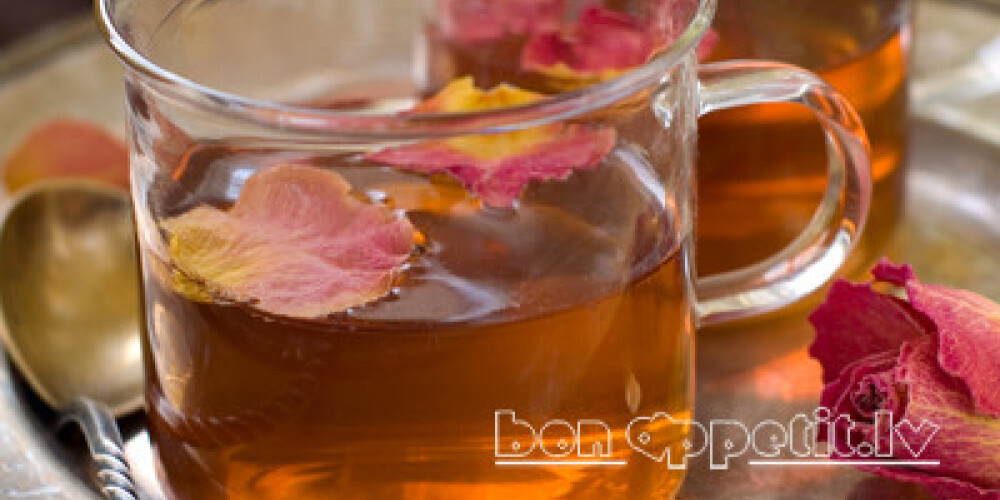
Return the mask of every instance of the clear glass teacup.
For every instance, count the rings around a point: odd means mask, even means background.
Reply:
[[[745,61],[698,65],[696,51],[711,20],[714,3],[521,0],[407,2],[363,0],[103,0],[97,8],[112,46],[126,66],[133,135],[132,187],[144,294],[146,404],[160,479],[172,499],[487,498],[664,498],[680,487],[685,457],[698,452],[690,434],[693,399],[693,331],[696,326],[781,308],[822,285],[844,261],[864,225],[871,189],[865,133],[847,102],[812,74],[783,64]],[[762,102],[796,102],[812,110],[826,131],[831,161],[826,199],[809,227],[790,247],[752,268],[694,281],[693,246],[696,118],[714,110]],[[456,50],[481,50],[481,68],[459,60]]]
[[[712,60],[759,58],[788,62],[813,71],[844,95],[860,115],[872,146],[872,205],[866,231],[842,274],[864,273],[886,250],[902,217],[906,164],[909,57],[913,0],[845,0],[833,2],[822,0],[719,0],[718,12],[712,25],[720,40],[708,57]],[[699,122],[699,184],[702,201],[697,229],[699,271],[704,275],[734,269],[758,260],[789,243],[808,222],[825,189],[824,138],[808,112],[797,106],[745,107],[713,115]],[[754,218],[754,223],[735,228],[728,222],[735,214]],[[745,250],[737,254],[728,250],[735,246]],[[782,155],[773,154],[780,147]]]

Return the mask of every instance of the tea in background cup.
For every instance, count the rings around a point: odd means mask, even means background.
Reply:
[[[845,272],[861,272],[884,251],[901,217],[905,172],[907,129],[907,92],[912,0],[720,0],[713,28],[720,38],[708,60],[759,58],[779,60],[810,69],[840,91],[857,109],[868,133],[872,149],[873,198],[869,224]],[[699,171],[698,270],[704,275],[722,272],[751,264],[789,244],[813,215],[826,185],[824,137],[808,112],[797,106],[787,104],[770,106],[754,106],[712,114],[699,120]]]

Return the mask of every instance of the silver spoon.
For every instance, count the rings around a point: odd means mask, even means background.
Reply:
[[[67,420],[74,420],[80,424],[94,461],[95,470],[104,497],[113,500],[139,499],[123,451],[122,440],[114,418],[136,411],[141,405],[142,377],[138,322],[139,314],[137,272],[132,219],[127,195],[112,188],[84,181],[67,180],[40,183],[16,195],[0,227],[0,333],[9,354],[34,391]]]

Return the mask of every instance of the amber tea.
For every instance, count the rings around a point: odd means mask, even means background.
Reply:
[[[218,301],[178,280],[172,264],[147,249],[142,256],[148,324],[146,355],[151,430],[162,476],[175,499],[492,498],[552,499],[664,498],[676,490],[683,475],[634,452],[623,435],[631,418],[664,411],[683,419],[691,411],[690,320],[686,298],[682,236],[670,211],[636,211],[636,200],[647,199],[620,164],[585,173],[563,186],[552,185],[530,193],[515,210],[486,209],[455,184],[331,157],[314,157],[299,161],[349,178],[355,193],[406,212],[425,242],[387,298],[318,320],[289,319],[257,310],[253,304]],[[555,465],[508,467],[496,465],[495,411],[508,408],[527,421],[600,419],[614,431],[611,459],[625,465],[581,467]],[[164,196],[160,206],[165,214],[181,213],[196,202],[231,205],[234,184],[212,194],[204,184],[208,171],[227,172],[235,181],[282,160],[280,153],[206,148],[192,153],[177,182],[191,191]],[[658,436],[659,446],[678,449],[683,435]],[[594,209],[583,200],[618,200],[618,205]],[[580,435],[581,444],[602,440],[602,435]]]

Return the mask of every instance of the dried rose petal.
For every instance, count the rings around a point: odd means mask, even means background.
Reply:
[[[48,122],[33,130],[21,144],[8,157],[3,168],[3,179],[8,190],[13,192],[40,180],[67,177],[92,179],[127,188],[129,184],[129,158],[126,146],[99,127],[83,121],[68,119],[57,119]]]
[[[973,397],[976,411],[1000,419],[1000,306],[981,296],[964,290],[957,290],[939,286],[921,284],[914,280],[907,282],[907,292],[914,307],[928,316],[938,326],[938,360],[942,369],[949,374],[962,380]]]
[[[937,476],[931,471],[914,470],[901,467],[884,467],[858,466],[859,469],[871,472],[887,478],[921,485],[933,497],[943,500],[1000,500],[1000,492],[982,488],[974,484],[945,476]]]
[[[946,372],[963,380],[974,397],[977,411],[1000,418],[1000,392],[996,389],[1000,380],[1000,374],[995,373],[997,362],[1000,358],[1000,306],[986,298],[968,291],[920,283],[909,266],[895,266],[884,260],[873,269],[873,275],[879,280],[905,287],[912,307],[927,317],[933,323],[939,345],[939,363]]]
[[[696,54],[699,61],[704,61],[713,51],[720,41],[720,35],[714,29],[710,29],[705,32],[703,37],[700,41],[696,49]]]
[[[350,196],[350,185],[336,173],[307,166],[281,165],[260,172],[249,178],[235,204],[227,211],[204,205],[162,222],[163,229],[169,234],[171,259],[182,272],[225,298],[253,303],[261,310],[282,315],[307,318],[323,316],[380,298],[389,291],[392,275],[407,258],[413,244],[413,229],[409,222],[383,207],[364,203]]]
[[[445,37],[467,43],[472,43],[499,39],[511,35],[524,35],[545,30],[558,29],[566,4],[566,0],[438,0],[439,28]]]
[[[665,32],[651,28],[628,14],[593,6],[583,11],[578,22],[568,35],[557,29],[533,36],[525,45],[521,57],[521,64],[524,69],[538,72],[561,78],[611,78],[626,70],[644,64],[652,53],[665,43]]]
[[[588,126],[583,124],[555,123],[507,133],[466,136],[440,140],[433,140],[385,149],[369,155],[367,159],[422,173],[446,173],[457,179],[469,190],[475,193],[489,206],[509,207],[531,180],[565,179],[576,169],[588,169],[596,167],[615,145],[616,135],[613,128]],[[451,83],[435,96],[413,110],[421,112],[454,112],[486,110],[527,104],[542,99],[542,95],[504,84],[484,92],[475,87],[471,78],[462,78]]]
[[[871,271],[872,276],[878,281],[882,281],[888,283],[898,286],[905,286],[907,282],[917,279],[915,273],[909,265],[895,265],[883,258],[875,265]]]
[[[901,404],[886,387],[887,381],[891,376],[898,359],[898,352],[885,351],[864,357],[845,367],[838,378],[825,386],[821,394],[820,403],[822,407],[830,410],[832,415],[849,415],[858,425],[852,432],[869,441],[874,435],[872,416],[877,409],[897,409]],[[841,452],[848,436],[840,434],[836,442],[838,446],[837,452]],[[826,426],[819,426],[819,440],[828,440]],[[858,396],[862,393],[867,393],[874,398],[863,403]],[[859,437],[851,437],[852,442],[860,442]]]
[[[685,15],[686,3],[679,1],[661,2],[661,6],[650,21],[642,21],[628,14],[595,6],[588,7],[582,12],[578,21],[571,29],[554,29],[534,35],[524,46],[521,56],[521,66],[524,70],[536,72],[558,79],[594,82],[613,78],[628,70],[644,64],[659,50],[669,44],[682,30],[689,16]],[[718,34],[709,30],[697,48],[699,58],[706,57],[718,41]]]
[[[922,337],[929,333],[928,327],[917,312],[906,301],[876,292],[869,284],[854,284],[844,281],[837,281],[832,285],[825,302],[808,317],[816,331],[816,338],[809,350],[810,355],[820,361],[823,368],[823,382],[828,383],[837,378],[845,367],[870,354],[897,350],[904,341]]]
[[[1000,420],[993,418],[977,415],[971,398],[961,382],[945,373],[938,365],[935,343],[929,338],[906,343],[901,350],[897,377],[906,390],[908,401],[904,417],[915,426],[928,421],[939,428],[923,450],[916,449],[925,441],[928,428],[919,432],[910,426],[904,426],[899,429],[913,449],[909,450],[898,441],[894,455],[901,458],[919,458],[939,460],[940,465],[915,467],[933,476],[944,477],[975,485],[980,489],[993,490],[995,497],[1000,496],[1000,467],[996,464],[1000,453]],[[961,498],[953,492],[942,492],[941,498]],[[915,481],[925,483],[927,479]]]

